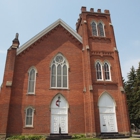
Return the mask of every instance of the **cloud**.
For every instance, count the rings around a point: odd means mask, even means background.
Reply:
[[[138,59],[139,58],[135,59],[132,59],[125,62],[123,62],[121,69],[122,67],[122,76],[123,76],[125,80],[127,80],[127,76],[130,71],[130,70],[132,67],[133,65],[136,70],[138,67],[139,61],[140,63],[140,58]]]
[[[6,51],[4,50],[0,50],[0,54],[6,54]]]

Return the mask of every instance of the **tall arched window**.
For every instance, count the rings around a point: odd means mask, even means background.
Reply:
[[[102,23],[100,23],[102,22],[98,23],[98,32],[99,36],[105,37],[103,36],[105,36],[104,32],[104,28]]]
[[[96,70],[97,80],[103,80],[102,75],[102,67],[100,63],[98,61],[96,64]]]
[[[33,67],[31,67],[28,72],[29,72],[28,85],[28,94],[34,94],[35,93],[35,89],[36,77],[36,73],[37,73],[35,68]]]
[[[97,36],[97,26],[95,22],[93,21],[91,24],[92,28],[92,32],[93,36]]]
[[[27,108],[26,109],[25,122],[25,126],[28,127],[33,127],[33,123],[34,109],[31,107],[29,107]]]
[[[109,80],[110,82],[111,78],[110,69],[110,65],[106,62],[104,64],[104,68],[105,80]]]
[[[68,88],[68,65],[67,61],[62,54],[61,55],[60,53],[56,55],[53,60],[51,64],[51,88]]]

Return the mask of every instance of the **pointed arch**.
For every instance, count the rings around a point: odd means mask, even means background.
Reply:
[[[99,23],[98,21],[98,35],[102,37],[105,37],[104,24],[101,20]]]
[[[51,83],[50,87],[53,88],[57,88],[68,89],[68,72],[69,64],[67,60],[62,54],[63,53],[58,53],[52,60],[50,65],[51,69],[51,80],[50,84]]]
[[[113,97],[106,91],[104,91],[99,97],[98,101],[98,105],[99,107],[103,105],[101,104],[102,100],[104,100],[107,104],[104,105],[109,107],[110,105],[110,107],[112,106],[116,106],[116,103]],[[107,102],[109,100],[112,102]],[[104,98],[105,99],[103,99],[103,98]]]
[[[51,125],[50,131],[51,129],[51,133],[55,134],[59,134],[59,129],[61,129],[61,133],[63,134],[67,134],[68,132],[68,111],[69,105],[65,97],[60,93],[59,93],[55,95],[50,104],[51,114],[51,123],[50,127]]]
[[[98,36],[97,27],[97,23],[94,21],[91,22],[92,32],[93,37],[94,36]]]
[[[106,92],[104,92],[100,97],[98,101],[99,111],[100,121],[100,125],[101,133],[111,133],[118,132],[117,123],[116,116],[116,112],[115,108],[116,104],[114,100],[110,94]]]
[[[66,108],[69,108],[69,104],[67,100],[63,94],[59,93],[57,93],[52,99],[50,103],[50,108],[52,108],[53,102],[55,105],[54,100],[55,102],[58,98],[59,96],[61,100],[62,98],[66,103]]]
[[[103,76],[102,67],[102,63],[100,61],[96,61],[95,64],[96,74],[97,80],[103,80]]]
[[[36,80],[36,76],[37,70],[33,65],[28,71],[28,76],[29,74],[28,79],[28,94],[35,94],[35,90]]]
[[[110,63],[108,61],[104,61],[104,77],[106,81],[111,81],[111,76]]]

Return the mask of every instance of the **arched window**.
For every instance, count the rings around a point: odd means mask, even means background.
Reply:
[[[53,60],[51,64],[51,88],[68,88],[68,65],[67,61],[62,54],[61,55],[60,53],[56,55]]]
[[[28,94],[34,94],[35,93],[35,89],[36,77],[36,69],[33,67],[29,69],[29,73],[28,84]]]
[[[92,27],[92,32],[93,36],[97,36],[97,26],[95,22],[93,21],[91,25]]]
[[[29,107],[27,108],[26,109],[25,122],[25,126],[28,127],[33,127],[33,123],[34,109],[31,107]]]
[[[103,80],[102,75],[102,67],[100,63],[98,61],[96,64],[96,70],[97,80]]]
[[[102,22],[98,23],[98,32],[99,36],[105,37],[103,36],[105,36],[104,33],[104,28],[102,23],[100,23]]]
[[[105,80],[109,80],[110,82],[111,78],[110,69],[110,65],[106,62],[104,64],[104,68]]]

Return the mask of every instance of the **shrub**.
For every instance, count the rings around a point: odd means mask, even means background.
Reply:
[[[44,136],[32,135],[27,136],[23,135],[17,135],[15,136],[10,137],[6,140],[45,140],[45,137]]]

